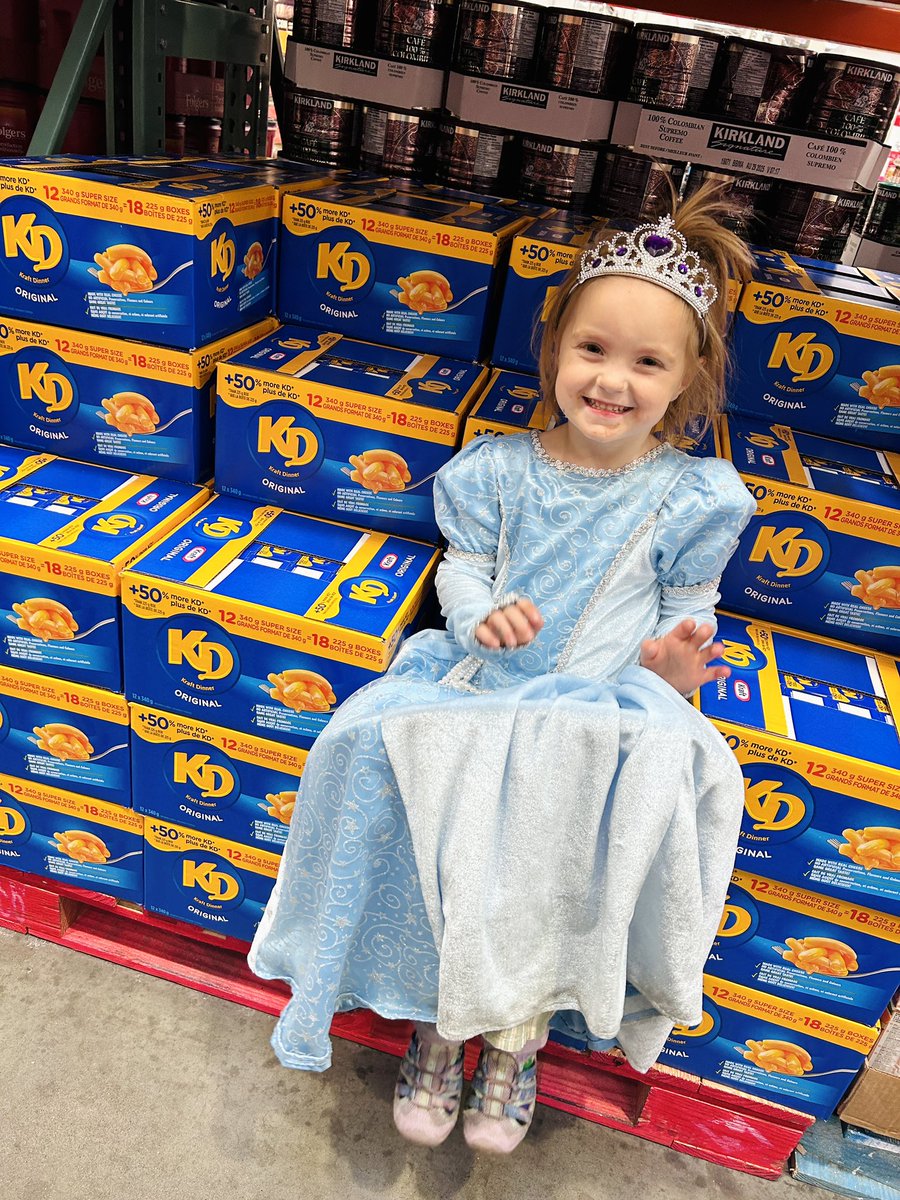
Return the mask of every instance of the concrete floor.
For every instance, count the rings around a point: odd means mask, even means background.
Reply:
[[[280,1069],[267,1042],[274,1021],[268,1016],[38,940],[0,929],[0,1196],[5,1200],[345,1200],[390,1196],[391,1200],[631,1200],[825,1200],[830,1194],[784,1177],[775,1184],[715,1166],[540,1106],[530,1135],[512,1158],[501,1162],[472,1155],[457,1131],[445,1146],[431,1152],[408,1145],[394,1131],[389,1110],[397,1060],[374,1051],[336,1040],[334,1067],[322,1076]]]

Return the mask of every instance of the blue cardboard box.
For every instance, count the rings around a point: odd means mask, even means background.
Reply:
[[[776,620],[818,634],[900,656],[900,556],[900,456],[731,415],[724,419],[721,430],[722,453],[734,464],[759,505],[723,575],[720,588],[723,606],[738,612]]]
[[[900,743],[897,731],[900,714],[900,673],[894,659],[720,613],[717,637],[724,645],[723,659],[732,669],[731,677],[703,686],[693,701],[721,732],[741,766],[745,787],[745,809],[737,850],[736,868],[893,915],[900,915]]]
[[[203,482],[211,477],[213,468],[213,421],[216,365],[276,327],[273,317],[193,351],[171,350],[151,345],[7,318],[0,325],[0,395],[6,400],[0,440],[40,450],[51,450],[67,457],[190,482]]]
[[[487,369],[477,364],[379,346],[300,326],[284,326],[218,368],[216,487],[221,493],[279,505],[294,512],[347,521],[369,528],[437,541],[440,535],[434,516],[432,479],[457,449],[465,416],[487,377]]]
[[[135,704],[131,706],[134,808],[148,816],[173,821],[236,842],[278,853],[285,843],[307,752],[281,743],[216,726],[202,721]]]
[[[558,213],[536,220],[515,237],[511,247],[497,329],[490,358],[495,366],[536,374],[541,330],[550,303],[557,289],[586,246],[591,242],[602,222],[568,213]]]
[[[829,1117],[849,1086],[878,1035],[878,1028],[850,1021],[710,975],[704,975],[703,1020],[692,1028],[676,1027],[663,1048],[659,1062],[819,1117]]]
[[[449,355],[460,360],[480,358],[489,341],[488,318],[493,306],[493,295],[510,240],[528,219],[512,209],[464,202],[435,193],[425,196],[399,191],[364,196],[354,181],[326,186],[302,184],[283,198],[279,246],[278,317],[284,322],[340,330],[352,337],[430,354]]]
[[[519,433],[532,429],[544,430],[554,423],[555,415],[553,406],[541,397],[539,380],[533,376],[511,371],[494,369],[483,393],[467,417],[463,437],[463,445],[483,434],[504,435]]]
[[[205,927],[222,935],[245,941],[251,941],[277,877],[280,856],[273,852],[233,842],[198,830],[148,817],[145,821],[144,859],[145,863],[144,908],[169,917]]]
[[[30,321],[38,310],[43,320],[58,326],[193,349],[260,321],[271,313],[275,303],[272,272],[278,198],[274,187],[233,172],[199,171],[190,164],[110,161],[38,168],[0,165],[0,308],[0,312]]]
[[[118,691],[122,686],[120,598],[120,571],[209,495],[203,488],[46,456],[35,456],[23,469],[0,482],[0,643],[0,664]]]
[[[747,871],[734,870],[720,926],[705,969],[724,979],[812,1006],[829,1014],[872,1025],[876,1024],[900,984],[900,918],[864,906],[777,882]]]
[[[730,409],[765,422],[779,421],[799,430],[889,450],[898,446],[900,427],[900,306],[889,290],[859,276],[818,271],[818,282],[790,256],[771,251],[758,255],[752,282],[745,284],[733,327],[732,357],[735,369],[729,393]]]
[[[0,771],[20,778],[30,778],[49,787],[60,786],[68,791],[102,799],[127,808],[131,803],[128,705],[122,695],[96,688],[56,680],[47,676],[0,666]]]
[[[57,881],[138,903],[143,901],[143,817],[130,809],[25,779],[0,774],[0,864],[13,869],[49,877]]]
[[[172,712],[203,716],[218,726],[307,748],[345,698],[386,670],[430,583],[439,555],[432,546],[216,495],[123,574],[125,691],[131,701]]]

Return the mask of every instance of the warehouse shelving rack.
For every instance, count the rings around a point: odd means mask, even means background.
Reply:
[[[107,149],[114,154],[159,154],[165,150],[165,58],[180,57],[225,63],[225,99],[222,136],[222,152],[264,154],[273,46],[274,0],[227,0],[227,8],[197,0],[84,0],[29,147],[29,154],[44,155],[58,152],[83,88],[91,62],[103,41],[106,65],[107,103]]]

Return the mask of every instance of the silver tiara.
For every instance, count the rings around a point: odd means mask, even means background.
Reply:
[[[630,233],[618,233],[585,250],[582,255],[576,286],[589,280],[607,275],[630,276],[646,279],[669,290],[683,299],[704,319],[718,294],[718,289],[696,253],[690,250],[686,240],[678,231],[670,215],[665,215],[655,223],[642,225]]]

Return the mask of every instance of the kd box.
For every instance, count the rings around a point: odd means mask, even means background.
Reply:
[[[223,935],[246,941],[252,940],[277,876],[280,859],[278,854],[213,836],[205,832],[147,817],[145,824],[145,908],[169,917],[199,925]]]
[[[172,712],[200,715],[226,728],[307,748],[343,700],[387,669],[430,584],[439,554],[433,546],[215,496],[198,514],[194,514],[123,576],[123,596],[127,612],[124,634],[126,693],[131,701]]]
[[[365,527],[437,541],[440,535],[434,516],[432,477],[454,454],[465,418],[488,372],[477,364],[374,345],[300,326],[285,326],[219,367],[218,376],[216,487],[224,494],[278,504],[290,510],[315,516],[346,520]]]
[[[197,507],[208,494],[204,488],[46,456],[36,456],[0,484],[0,656],[6,665],[113,690],[122,688],[120,572],[187,513]]]

